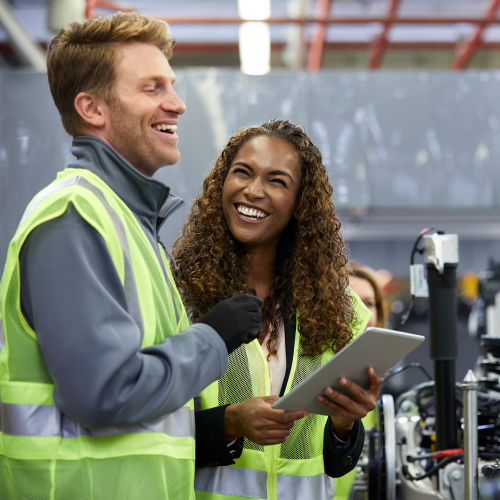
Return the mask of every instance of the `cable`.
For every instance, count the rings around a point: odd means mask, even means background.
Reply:
[[[410,267],[414,265],[414,259],[416,253],[423,254],[425,249],[422,247],[419,248],[419,244],[424,235],[435,233],[444,234],[444,231],[437,230],[436,228],[424,228],[419,234],[415,242],[411,253],[410,262]],[[403,325],[406,323],[411,313],[415,297],[413,294],[412,294],[410,303],[405,314],[402,315],[400,324]]]
[[[433,378],[425,368],[419,363],[410,363],[405,365],[389,371],[389,374],[382,380],[382,384],[383,383],[390,378],[398,374],[407,369],[412,368],[419,368],[426,376],[430,381],[434,380]]]
[[[462,458],[464,454],[457,454],[446,458],[442,460],[435,466],[430,469],[424,474],[420,476],[413,476],[409,471],[407,465],[403,465],[401,469],[405,477],[413,481],[418,481],[426,478],[436,473],[440,469],[450,463],[457,460],[458,458]]]

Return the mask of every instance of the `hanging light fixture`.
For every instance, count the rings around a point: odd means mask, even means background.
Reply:
[[[86,0],[49,0],[47,19],[48,28],[55,33],[57,33],[71,22],[76,21],[81,21],[85,20]]]
[[[238,10],[240,18],[251,20],[241,24],[239,31],[239,48],[241,67],[241,71],[246,74],[255,75],[267,74],[270,70],[271,47],[270,30],[269,23],[263,22],[271,16],[271,0],[238,0]]]

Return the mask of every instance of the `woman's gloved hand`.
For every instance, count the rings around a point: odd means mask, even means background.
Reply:
[[[225,300],[219,303],[197,322],[206,324],[212,327],[220,336],[225,343],[229,354],[244,343],[248,343],[260,336],[261,330],[262,314],[260,308],[263,302],[260,298],[252,295],[240,294]]]

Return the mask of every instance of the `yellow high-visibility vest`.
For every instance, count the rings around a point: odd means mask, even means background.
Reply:
[[[328,416],[310,414],[303,419],[296,421],[286,441],[279,445],[261,446],[245,438],[242,455],[230,466],[200,468],[195,473],[196,500],[233,500],[252,499],[281,500],[300,499],[329,500],[334,498],[334,480],[325,474],[323,454],[324,430]],[[202,409],[242,402],[253,397],[270,396],[269,366],[258,340],[237,348],[229,357],[228,370],[222,378],[212,384],[201,393],[201,403]],[[297,318],[295,337],[294,356],[285,394],[291,390],[334,355],[331,350],[318,357],[300,356],[300,337]],[[355,337],[364,330],[371,314],[355,293],[351,291],[357,320],[353,332]]]
[[[171,275],[168,261],[160,251],[171,285],[171,292],[153,248],[131,210],[99,177],[87,170],[68,168],[59,174],[56,180],[36,196],[28,206],[10,246],[0,289],[0,348],[0,424],[0,499],[18,500],[122,500],[129,499],[168,500],[188,500],[194,498],[194,409],[192,400],[174,412],[150,422],[92,430],[71,419],[55,406],[53,398],[53,383],[43,359],[36,334],[27,323],[20,309],[20,273],[19,256],[23,243],[34,228],[63,214],[71,203],[79,213],[104,239],[126,293],[129,312],[143,332],[142,348],[162,343],[166,338],[182,332],[189,326],[188,319]]]

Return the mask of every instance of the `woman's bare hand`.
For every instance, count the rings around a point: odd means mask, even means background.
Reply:
[[[331,418],[337,436],[341,439],[345,439],[353,427],[356,420],[364,417],[375,408],[377,399],[380,391],[381,379],[372,367],[367,369],[370,380],[368,387],[365,389],[343,376],[338,382],[353,394],[354,400],[336,391],[330,387],[325,390],[326,396],[319,396],[317,399],[332,411]]]
[[[225,413],[225,431],[226,442],[229,442],[238,437],[243,436],[259,445],[270,445],[283,443],[286,439],[295,421],[307,416],[308,412],[303,410],[295,411],[288,411],[273,409],[271,405],[280,398],[276,396],[269,396],[265,397],[258,397],[252,398],[241,403],[234,404],[227,407]]]

